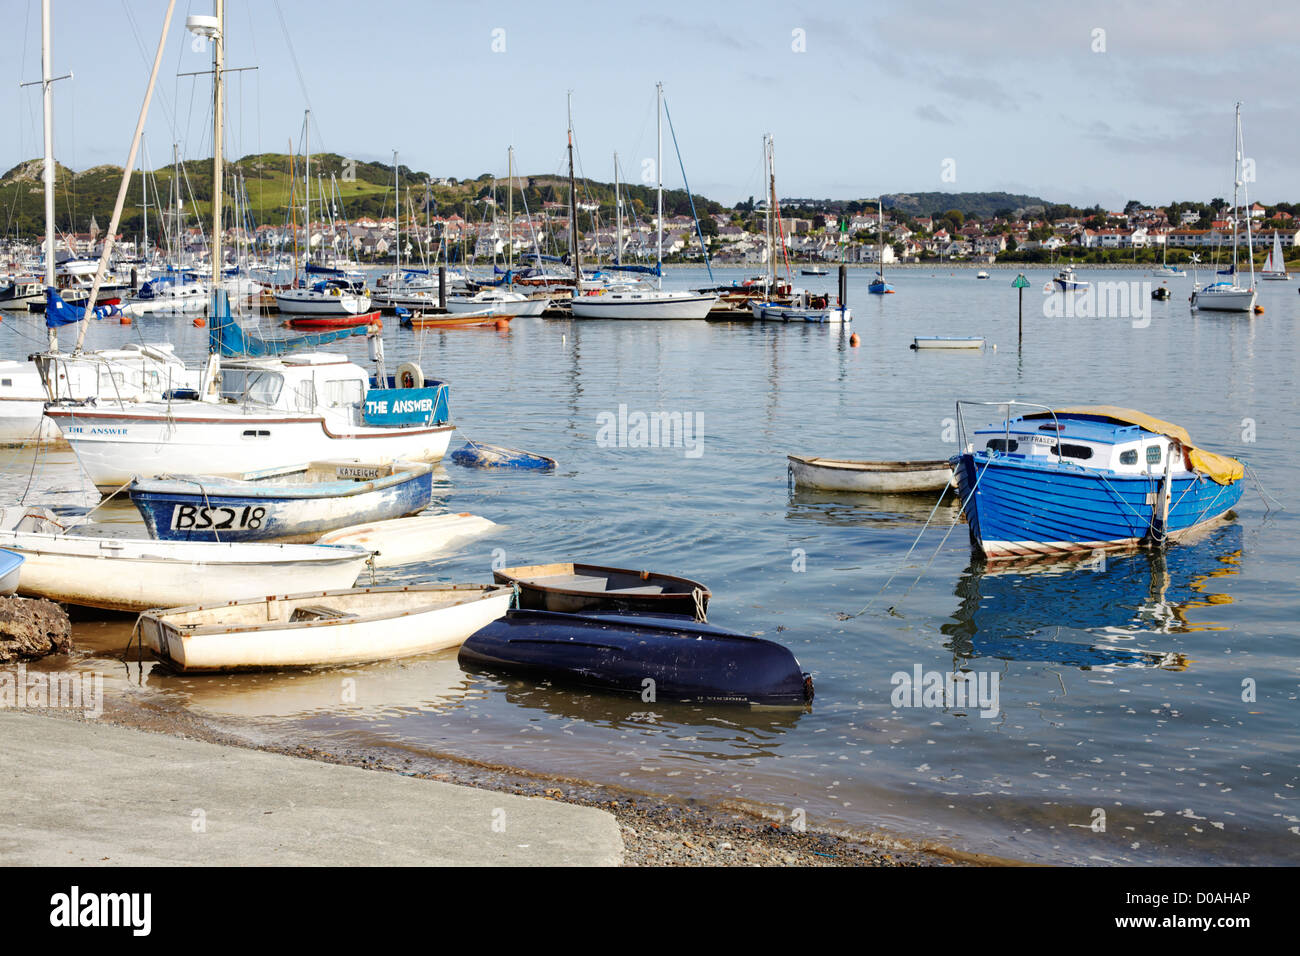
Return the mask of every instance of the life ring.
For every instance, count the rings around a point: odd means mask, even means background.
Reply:
[[[423,388],[425,383],[424,375],[420,366],[412,362],[405,362],[397,367],[395,379],[398,388]]]

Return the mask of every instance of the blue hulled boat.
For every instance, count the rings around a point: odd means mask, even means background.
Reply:
[[[972,545],[990,558],[1062,554],[1161,544],[1221,517],[1241,499],[1244,468],[1240,461],[1196,448],[1183,428],[1130,409],[1102,406],[1055,409],[1014,402],[995,404],[1002,408],[1027,407],[1035,411],[977,430],[967,442],[962,408],[972,403],[957,403],[962,452],[954,459],[959,491],[969,525]]]

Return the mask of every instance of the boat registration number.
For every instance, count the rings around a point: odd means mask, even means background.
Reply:
[[[261,506],[245,506],[241,508],[224,506],[175,505],[170,526],[175,530],[256,530],[261,528],[267,510]]]

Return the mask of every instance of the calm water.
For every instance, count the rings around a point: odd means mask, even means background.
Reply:
[[[389,364],[412,358],[452,385],[452,411],[464,437],[532,449],[559,459],[556,475],[490,475],[448,466],[440,496],[446,508],[485,515],[503,526],[432,567],[403,569],[401,579],[487,580],[494,556],[514,565],[566,559],[660,569],[703,580],[714,590],[713,623],[786,642],[817,681],[812,712],[687,708],[589,695],[461,672],[454,654],[319,674],[186,678],[145,673],[143,686],[111,685],[155,706],[195,709],[252,738],[374,748],[400,758],[443,753],[682,797],[804,812],[811,826],[883,830],[1012,858],[1071,863],[1288,863],[1300,858],[1296,629],[1297,522],[1287,480],[1296,467],[1299,297],[1294,284],[1261,283],[1261,317],[1190,314],[1187,279],[1173,279],[1174,299],[1153,304],[1149,327],[1118,318],[1044,318],[1041,269],[1030,273],[1024,350],[1017,354],[1014,274],[896,272],[897,295],[868,298],[865,270],[850,274],[858,349],[836,328],[695,322],[663,323],[516,320],[509,331],[465,330],[416,336],[386,323]],[[957,399],[1129,405],[1184,425],[1200,444],[1247,459],[1284,512],[1249,488],[1231,520],[1166,555],[1111,556],[1103,568],[1035,566],[988,572],[974,559],[952,509],[942,509],[904,565],[933,502],[788,491],[786,453],[875,458],[942,457],[955,451],[949,426]],[[891,706],[891,674],[965,667],[999,677],[999,714]],[[626,410],[703,416],[702,447],[694,458],[682,448],[600,448],[597,416]],[[206,335],[183,319],[95,328],[100,342],[170,338],[198,358]],[[32,487],[65,503],[76,499],[77,474],[66,453],[44,456]],[[984,335],[996,351],[917,354],[907,348],[914,334]],[[25,355],[42,336],[36,320],[6,317],[0,325],[0,355]],[[0,453],[11,494],[27,486],[33,456]],[[105,649],[123,642],[130,625],[83,626],[82,635]],[[343,676],[356,680],[356,704],[339,704]],[[1148,281],[1141,272],[1086,274],[1085,278]],[[699,284],[701,273],[674,272],[673,285]],[[110,518],[129,522],[133,512],[113,507]],[[360,361],[363,341],[346,347]]]

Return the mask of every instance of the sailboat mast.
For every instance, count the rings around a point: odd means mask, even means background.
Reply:
[[[1247,207],[1246,226],[1246,234],[1251,283],[1250,288],[1253,289],[1255,284],[1255,275],[1253,253],[1253,248],[1248,191],[1244,189],[1240,168],[1244,151],[1244,145],[1240,115],[1240,101],[1236,105],[1236,172],[1234,178],[1234,202],[1236,186],[1242,184]],[[1234,262],[1236,249],[1234,242]]]
[[[663,195],[662,168],[662,82],[656,83],[657,97],[656,122],[657,130],[657,147],[656,172],[658,183],[657,198],[657,269],[658,289],[662,288]]]
[[[778,277],[777,252],[777,229],[775,217],[776,201],[774,147],[774,134],[768,134],[766,138],[765,162],[768,173],[769,185],[767,207],[767,216],[768,244],[771,275],[771,288],[775,289]]]
[[[54,213],[55,177],[52,119],[53,102],[52,91],[50,1],[42,0],[42,78],[44,145],[44,167],[43,171],[45,218],[45,283],[47,287],[55,287],[55,236]],[[50,351],[58,351],[57,331],[50,327],[47,331]]]
[[[621,247],[622,225],[618,156],[616,150],[613,155],[614,161],[615,205],[616,221],[615,244],[615,264],[621,266]]]
[[[395,211],[396,233],[395,256],[395,277],[400,276],[401,250],[401,241],[400,220],[401,216],[400,205],[400,180],[398,168],[398,150],[393,150],[395,193]]]
[[[304,138],[305,156],[304,189],[304,225],[305,241],[304,260],[305,264],[310,264],[311,259],[310,192],[310,162],[311,158],[310,139],[310,109],[304,111]]]
[[[513,154],[513,146],[509,146],[508,152],[507,214],[507,241],[506,245],[507,255],[507,272],[512,270],[514,260],[513,253]]]
[[[884,260],[883,233],[883,195],[878,196],[878,241],[879,263],[879,271],[882,281],[884,277]]]
[[[213,59],[214,111],[213,144],[214,155],[213,166],[212,282],[214,294],[220,288],[222,273],[222,203],[223,181],[223,147],[222,138],[224,122],[223,115],[224,23],[224,0],[214,0],[214,12],[218,22],[217,32],[212,38],[214,53]]]
[[[572,91],[568,95],[568,145],[570,200],[570,241],[575,283],[575,292],[580,291],[581,279],[581,271],[580,252],[578,242],[577,208],[576,199],[576,185],[574,167],[574,154],[572,120]]]

